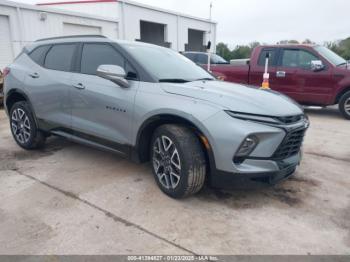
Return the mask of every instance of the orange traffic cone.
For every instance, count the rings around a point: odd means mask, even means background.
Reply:
[[[263,81],[262,84],[261,89],[270,89],[269,84],[269,74],[267,73],[265,73],[263,77]]]

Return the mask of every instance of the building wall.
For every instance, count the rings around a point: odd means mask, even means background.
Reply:
[[[101,28],[101,33],[106,36],[112,39],[119,39],[118,23],[116,19],[111,20],[89,17],[85,14],[84,16],[65,11],[57,12],[51,9],[19,4],[15,4],[12,2],[2,1],[0,0],[0,16],[4,16],[8,17],[10,30],[10,40],[12,44],[12,59],[20,52],[25,45],[41,38],[54,37],[64,35],[63,26],[64,28],[64,23],[80,26],[88,27],[89,26]],[[40,18],[42,13],[46,13],[46,19],[42,21]],[[0,61],[0,65],[4,65],[13,61]]]
[[[94,15],[102,15],[111,19],[117,19],[120,23],[120,32],[119,37],[125,40],[134,41],[140,38],[140,20],[158,23],[166,25],[166,36],[165,42],[170,42],[172,48],[178,51],[185,51],[185,46],[188,42],[188,29],[194,29],[204,31],[206,32],[203,45],[206,45],[207,41],[211,39],[213,52],[215,51],[216,37],[216,23],[203,19],[201,19],[169,11],[140,4],[127,0],[122,0],[110,2],[104,2],[107,0],[101,0],[101,2],[85,3],[81,3],[79,1],[67,4],[63,4],[49,5],[50,7],[81,12]],[[208,33],[211,31],[210,38]]]

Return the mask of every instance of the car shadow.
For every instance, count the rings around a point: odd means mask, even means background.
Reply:
[[[341,119],[345,120],[344,119],[344,117],[343,117],[338,109],[338,107],[334,106],[330,107],[326,107],[324,108],[318,107],[304,107],[305,113],[310,116],[325,117],[331,117]]]

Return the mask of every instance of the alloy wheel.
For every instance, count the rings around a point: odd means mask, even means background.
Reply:
[[[181,167],[181,163],[179,154],[177,149],[173,141],[168,137],[163,135],[163,136],[157,138],[154,143],[153,148],[153,155],[152,157],[153,167],[156,174],[160,183],[167,189],[175,189],[180,181]]]
[[[349,115],[350,115],[350,97],[348,98],[347,99],[344,104],[344,108],[346,113]]]
[[[20,108],[18,108],[13,111],[11,118],[11,125],[13,133],[19,143],[24,144],[28,142],[30,138],[31,134],[30,120],[24,110]]]

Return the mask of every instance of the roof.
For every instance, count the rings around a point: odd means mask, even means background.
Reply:
[[[65,5],[80,4],[101,3],[114,3],[121,2],[127,4],[152,10],[182,17],[201,21],[213,24],[217,24],[217,22],[209,19],[201,18],[193,16],[178,12],[172,11],[165,9],[156,7],[149,5],[143,4],[129,0],[62,0],[64,1],[38,3],[37,5],[42,6],[46,6]]]
[[[272,45],[260,45],[263,47],[272,47],[276,48],[281,47],[292,48],[290,47],[301,48],[306,47],[311,48],[317,46],[317,44],[274,44]]]

